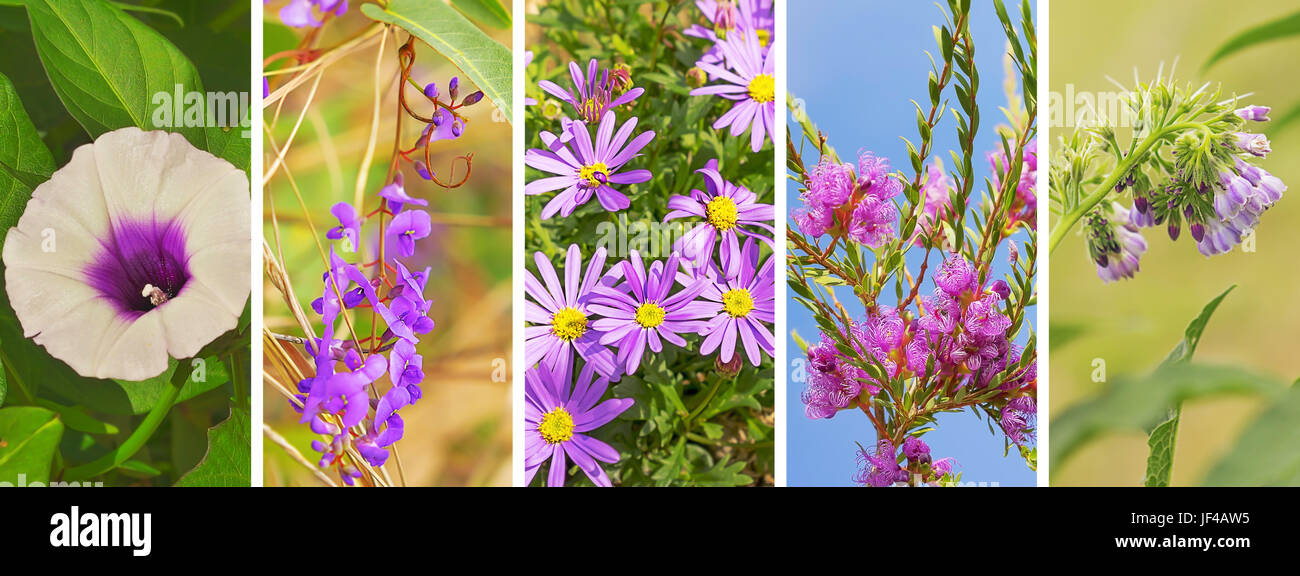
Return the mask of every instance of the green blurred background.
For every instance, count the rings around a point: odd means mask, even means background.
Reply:
[[[1136,279],[1103,286],[1076,227],[1052,255],[1050,269],[1051,350],[1050,355],[1050,411],[1053,416],[1104,387],[1092,380],[1094,359],[1104,359],[1108,376],[1148,374],[1181,338],[1184,329],[1206,303],[1234,283],[1238,286],[1213,317],[1196,353],[1197,362],[1243,366],[1290,381],[1300,375],[1300,225],[1300,121],[1278,131],[1270,124],[1253,125],[1270,138],[1274,152],[1258,164],[1292,186],[1287,195],[1261,218],[1254,254],[1236,250],[1207,260],[1187,234],[1172,243],[1161,227],[1144,230],[1149,246]],[[1163,61],[1166,74],[1177,57],[1177,79],[1191,83],[1222,82],[1224,97],[1252,92],[1246,103],[1272,106],[1275,122],[1300,101],[1300,85],[1295,58],[1300,39],[1281,40],[1246,49],[1202,71],[1201,66],[1221,44],[1242,30],[1296,11],[1300,3],[1263,0],[1209,1],[1053,0],[1050,7],[1050,90],[1063,95],[1072,83],[1074,92],[1116,91],[1107,74],[1131,89],[1135,66],[1143,82],[1152,79]],[[1179,429],[1172,484],[1197,484],[1264,404],[1252,398],[1222,398],[1185,404]],[[1052,461],[1052,485],[1141,485],[1148,451],[1145,433],[1107,436],[1084,447],[1063,468]],[[1049,135],[1053,145],[1073,129],[1053,125]]]
[[[510,126],[488,100],[465,110],[469,123],[461,139],[435,143],[431,149],[433,168],[446,181],[459,181],[465,165],[457,160],[455,177],[448,176],[453,156],[474,153],[472,176],[466,185],[448,191],[421,179],[404,163],[406,193],[427,200],[434,223],[433,235],[417,244],[417,254],[404,261],[412,270],[433,266],[426,296],[434,302],[430,314],[437,327],[420,342],[426,376],[421,401],[401,411],[406,426],[404,439],[397,443],[408,485],[510,485],[511,442],[509,380],[511,296],[511,179],[512,151]],[[328,250],[324,230],[337,225],[328,210],[336,201],[352,201],[358,171],[370,136],[378,36],[371,43],[329,65],[285,161],[306,201],[311,218]],[[324,265],[284,172],[275,175],[264,193],[265,239],[275,248],[269,201],[274,198],[285,262],[300,304],[319,332],[320,320],[308,306],[321,290]],[[374,210],[391,159],[396,108],[397,50],[407,33],[388,38],[382,63],[383,91],[379,133],[367,186],[366,211]],[[312,461],[320,456],[309,447],[315,436],[274,388],[264,385],[265,422]],[[264,482],[266,486],[318,484],[308,471],[268,439],[264,448]],[[261,111],[277,142],[283,146],[306,102],[312,83],[310,79],[286,98],[282,111],[273,106]],[[417,40],[417,58],[411,77],[421,84],[434,80],[445,93],[449,78],[460,73],[443,57]],[[276,13],[281,3],[271,3],[264,14],[264,56],[296,48],[304,31],[283,26]],[[266,329],[295,336],[302,335],[277,288],[264,277],[264,314]],[[327,23],[317,46],[331,47],[357,33],[371,22],[354,6],[343,18]],[[408,118],[404,124],[403,149],[412,146],[422,125]],[[423,115],[431,111],[413,87],[408,87],[408,103]],[[369,222],[362,230],[362,248],[373,247],[378,228]],[[369,314],[353,314],[359,333],[370,333]],[[484,29],[497,41],[510,45],[509,30]],[[271,76],[273,92],[290,76]],[[268,144],[264,166],[269,170],[275,155]],[[461,95],[476,89],[462,77]],[[391,458],[387,466],[394,480],[398,477]],[[378,384],[381,393],[389,388],[386,378]],[[287,65],[281,60],[268,68],[273,70]]]

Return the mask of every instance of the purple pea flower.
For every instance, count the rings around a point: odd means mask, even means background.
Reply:
[[[403,211],[395,216],[386,231],[386,241],[388,245],[394,248],[397,255],[403,257],[411,257],[415,251],[415,241],[428,237],[432,230],[431,218],[427,212],[415,209]]]
[[[541,252],[535,253],[535,263],[544,282],[539,282],[532,272],[525,273],[526,294],[531,300],[525,302],[525,319],[530,325],[525,328],[525,350],[527,366],[533,366],[539,363],[547,370],[557,370],[564,366],[572,365],[575,351],[602,376],[617,381],[621,376],[614,354],[600,342],[603,333],[590,324],[588,306],[594,290],[601,281],[606,253],[604,246],[597,249],[590,260],[584,274],[581,250],[574,244],[569,247],[564,266],[565,277],[562,285],[549,259]]]
[[[621,457],[614,448],[587,434],[612,421],[635,403],[631,398],[612,398],[602,401],[608,387],[608,380],[602,376],[594,379],[595,365],[588,362],[571,386],[571,365],[565,364],[553,371],[537,366],[530,367],[525,374],[525,462],[526,482],[530,483],[543,464],[551,460],[546,485],[553,487],[564,486],[566,478],[566,456],[575,463],[596,486],[607,487],[613,485],[600,463],[617,463]]]
[[[348,202],[338,202],[331,208],[331,212],[339,222],[339,226],[332,228],[326,232],[326,237],[333,240],[345,239],[344,250],[348,252],[355,252],[359,245],[359,238],[361,222],[354,207]]]
[[[647,271],[637,250],[632,250],[628,259],[621,262],[622,284],[596,286],[589,308],[603,317],[592,323],[593,328],[604,333],[600,340],[601,345],[614,345],[618,350],[617,361],[627,374],[635,374],[647,348],[656,353],[663,351],[661,339],[680,347],[686,347],[686,342],[679,334],[692,332],[698,329],[698,319],[710,315],[710,305],[694,300],[711,283],[707,278],[699,277],[676,292],[671,292],[678,279],[679,263],[677,254],[673,253],[666,262],[655,261]],[[617,271],[611,271],[610,277],[617,279]]]
[[[319,27],[324,22],[314,14],[314,8],[319,8],[322,17],[329,14],[340,16],[347,12],[348,5],[346,0],[291,0],[279,12],[280,18],[285,25],[296,28],[311,27]]]
[[[738,340],[743,347],[752,365],[759,366],[762,357],[760,350],[772,357],[775,349],[774,336],[764,323],[771,324],[775,322],[774,258],[769,257],[759,269],[759,248],[755,239],[749,238],[742,247],[740,274],[727,280],[715,269],[704,274],[712,276],[714,281],[699,296],[710,304],[712,318],[701,326],[698,333],[705,338],[700,346],[700,353],[707,356],[718,349],[721,362],[731,362]]]
[[[764,52],[754,31],[742,31],[729,35],[718,43],[727,67],[701,62],[698,66],[713,77],[721,79],[724,83],[706,86],[692,90],[690,95],[716,95],[734,102],[732,108],[714,122],[713,127],[716,131],[729,126],[732,137],[738,137],[750,130],[751,149],[754,153],[760,151],[769,134],[774,139],[775,96],[774,59]]]
[[[578,207],[588,202],[594,195],[605,210],[612,212],[623,210],[631,205],[628,196],[610,186],[648,182],[652,176],[651,171],[642,169],[620,172],[620,168],[635,157],[655,136],[655,132],[647,131],[628,141],[639,120],[635,117],[623,124],[615,134],[616,116],[612,111],[601,118],[594,143],[584,123],[575,130],[574,146],[558,145],[558,137],[543,131],[541,136],[548,149],[529,149],[525,155],[525,162],[528,166],[557,175],[529,182],[525,188],[526,195],[535,195],[562,189],[542,208],[541,219],[549,219],[557,213],[567,218]]]
[[[743,186],[736,185],[723,179],[717,168],[717,159],[711,159],[703,168],[695,171],[705,176],[705,191],[693,189],[690,196],[672,196],[668,202],[669,213],[664,217],[664,222],[680,218],[703,218],[707,223],[691,227],[674,247],[698,269],[704,268],[713,257],[715,245],[719,246],[719,259],[724,277],[733,278],[740,270],[740,236],[759,238],[773,247],[773,238],[744,228],[750,226],[764,230],[769,234],[774,234],[774,228],[768,223],[775,219],[774,205],[756,203],[756,195]]]
[[[384,187],[379,191],[378,195],[386,200],[390,209],[394,212],[401,212],[405,204],[409,204],[421,206],[428,206],[428,200],[411,197],[405,192],[404,185],[404,180],[402,175],[399,171],[394,177],[393,181]]]

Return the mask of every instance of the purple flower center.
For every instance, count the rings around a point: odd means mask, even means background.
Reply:
[[[114,224],[110,238],[101,239],[101,249],[85,272],[87,283],[116,307],[119,313],[135,318],[178,296],[190,277],[183,228],[177,222],[127,221]]]

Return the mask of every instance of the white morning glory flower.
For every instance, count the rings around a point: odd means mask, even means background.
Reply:
[[[228,162],[196,148],[178,134],[127,128],[110,132],[74,151],[71,161],[35,190],[16,228],[9,229],[3,248],[7,294],[26,335],[83,376],[137,381],[155,376],[167,369],[168,357],[189,358],[221,334],[235,328],[250,291],[250,202],[248,176]]]

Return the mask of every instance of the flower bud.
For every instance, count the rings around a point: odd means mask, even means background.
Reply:
[[[707,81],[707,75],[703,70],[697,67],[693,67],[688,70],[686,76],[688,85],[692,88],[698,88],[703,86]]]
[[[417,160],[414,164],[414,169],[419,176],[425,180],[432,180],[433,176],[432,172],[428,168],[423,161]]]
[[[742,356],[738,353],[733,355],[731,361],[724,363],[721,359],[721,354],[715,359],[715,369],[721,375],[726,378],[731,378],[736,376],[740,371],[743,366]]]
[[[453,77],[449,82],[448,89],[449,97],[453,102],[458,98],[459,88],[459,81],[458,77]]]
[[[465,97],[461,104],[463,106],[469,106],[477,103],[482,100],[484,94],[481,90],[473,92]]]
[[[430,82],[425,86],[423,91],[426,97],[432,100],[437,100],[439,93],[436,83]]]
[[[455,119],[452,125],[452,133],[454,137],[459,137],[463,132],[464,127],[463,122],[459,119]]]

